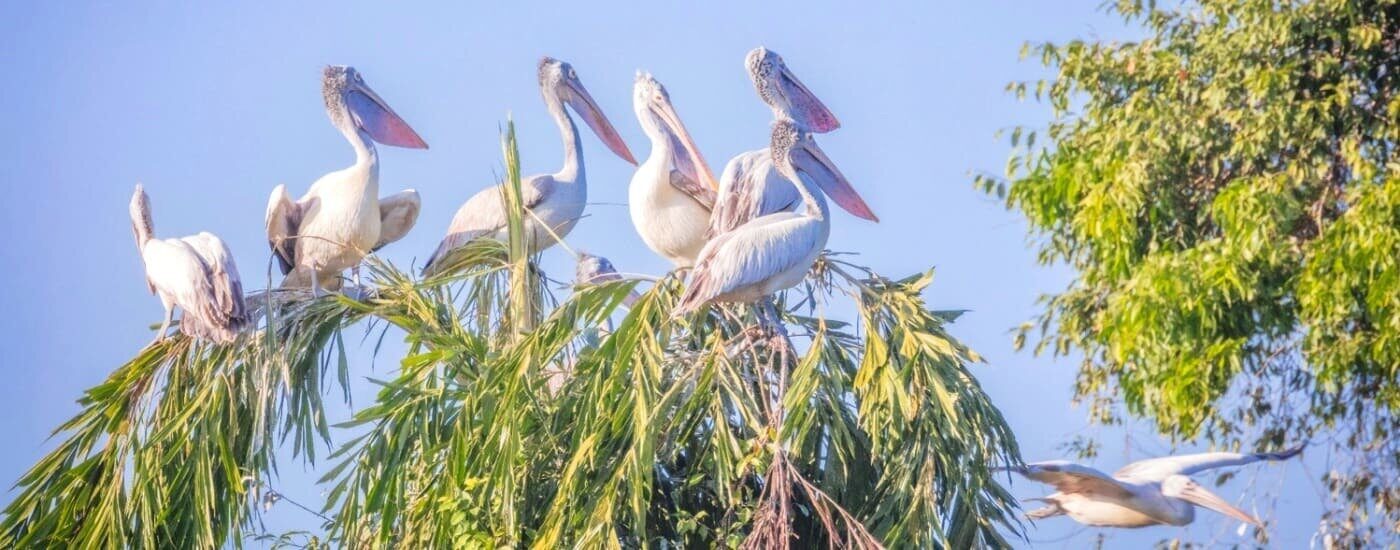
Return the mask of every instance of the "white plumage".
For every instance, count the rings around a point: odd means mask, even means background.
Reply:
[[[579,80],[575,70],[567,63],[546,57],[539,63],[539,83],[547,107],[559,127],[564,143],[565,158],[563,169],[553,174],[532,176],[521,180],[522,202],[527,211],[524,220],[531,249],[537,251],[548,248],[567,235],[582,216],[587,199],[586,177],[580,133],[563,105],[568,104],[615,154],[632,164],[636,163],[626,145]],[[507,219],[502,186],[496,185],[478,192],[459,208],[448,228],[447,233],[424,267],[424,274],[433,274],[443,267],[441,263],[451,251],[478,237],[506,239]]]
[[[157,342],[165,337],[173,318],[174,307],[182,309],[180,331],[190,336],[220,343],[232,342],[248,322],[241,284],[236,265],[228,248],[218,237],[206,232],[182,238],[154,239],[149,200],[141,185],[137,185],[129,209],[136,241],[145,267],[148,289],[159,296],[165,308],[164,321],[156,337]]]
[[[358,279],[358,267],[365,255],[405,235],[416,221],[421,202],[416,191],[408,190],[384,199],[379,199],[378,158],[374,142],[413,148],[427,148],[426,143],[367,86],[357,71],[350,67],[327,67],[323,76],[323,93],[328,113],[334,126],[343,133],[354,149],[356,157],[353,166],[326,174],[316,181],[302,198],[294,201],[282,184],[273,190],[266,213],[266,226],[269,242],[285,275],[283,287],[339,288],[339,274],[353,268]]]
[[[715,199],[713,178],[704,160],[676,112],[664,87],[650,75],[639,72],[634,85],[634,109],[641,125],[651,143],[651,152],[634,173],[629,186],[629,211],[635,228],[650,249],[680,268],[690,267],[706,241],[706,233]]]
[[[802,212],[778,212],[758,217],[709,241],[700,253],[688,286],[675,313],[681,315],[711,302],[749,302],[795,285],[801,281],[826,244],[830,225],[828,206],[815,190],[813,184],[835,200],[845,209],[863,218],[875,220],[875,216],[807,132],[800,130],[793,121],[781,120],[774,124],[771,149],[776,169],[796,186],[805,206]],[[811,180],[799,177],[799,170]]]
[[[1302,446],[1282,452],[1247,454],[1216,452],[1149,459],[1129,464],[1111,476],[1092,468],[1066,461],[1037,462],[1010,469],[1028,478],[1054,486],[1058,492],[1036,500],[1049,505],[1029,512],[1028,516],[1034,519],[1065,515],[1080,523],[1093,526],[1134,528],[1155,525],[1186,525],[1194,521],[1194,505],[1203,506],[1234,518],[1258,526],[1262,525],[1258,519],[1235,507],[1198,484],[1187,476],[1210,469],[1243,465],[1266,460],[1285,460],[1301,452]]]
[[[796,210],[802,203],[802,199],[795,186],[779,173],[774,166],[769,148],[740,153],[727,163],[722,173],[715,207],[707,229],[707,238],[712,238],[734,229],[755,218],[776,212]]]
[[[797,209],[803,203],[795,186],[775,170],[769,147],[738,154],[726,164],[719,183],[718,196],[707,232],[707,238],[713,238],[761,216],[781,211]],[[746,69],[758,95],[772,109],[774,119],[792,121],[803,132],[825,133],[839,128],[839,123],[834,115],[795,75],[776,52],[760,47],[748,52],[745,61]]]

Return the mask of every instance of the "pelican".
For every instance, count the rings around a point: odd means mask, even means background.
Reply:
[[[576,264],[575,287],[579,288],[591,285],[623,280],[610,260],[605,257],[593,255],[586,252],[580,252]],[[630,291],[622,303],[630,309],[640,297],[636,291]]]
[[[614,154],[635,165],[635,160],[626,145],[581,82],[571,64],[544,56],[538,66],[539,83],[546,106],[558,125],[562,136],[565,154],[563,167],[555,174],[531,176],[520,181],[524,206],[534,215],[527,213],[524,219],[531,250],[538,251],[548,248],[567,235],[582,215],[587,198],[582,140],[575,123],[564,108],[566,103],[575,111]],[[433,274],[441,268],[439,264],[449,252],[480,236],[490,236],[502,240],[506,239],[507,215],[503,201],[504,188],[498,185],[480,191],[463,204],[455,215],[444,238],[424,267],[424,274]]]
[[[780,211],[755,218],[707,242],[699,255],[688,286],[674,314],[680,316],[711,302],[752,302],[771,294],[794,286],[800,282],[826,244],[830,227],[828,206],[811,185],[818,187],[844,209],[861,218],[874,221],[878,219],[813,139],[811,133],[801,129],[792,120],[779,120],[772,126],[771,155],[778,172],[795,186],[803,201],[804,209],[800,212]],[[800,177],[798,171],[807,174],[812,183]]]
[[[1300,446],[1283,452],[1248,454],[1217,452],[1157,458],[1131,463],[1110,476],[1092,468],[1066,461],[1039,462],[1009,469],[1035,481],[1052,485],[1058,492],[1037,500],[1049,505],[1027,513],[1028,517],[1036,519],[1065,515],[1082,524],[1093,526],[1134,528],[1156,525],[1185,526],[1194,520],[1194,506],[1202,506],[1258,527],[1263,527],[1258,519],[1235,507],[1191,479],[1189,475],[1216,468],[1244,465],[1256,462],[1286,460],[1302,451]]]
[[[355,162],[350,167],[326,174],[316,181],[301,199],[293,201],[283,184],[272,191],[266,215],[266,227],[269,243],[285,276],[283,287],[310,287],[318,296],[323,288],[335,289],[340,287],[339,274],[347,269],[353,269],[355,285],[359,284],[359,264],[365,255],[403,237],[416,222],[421,202],[418,193],[411,189],[380,199],[379,194],[379,162],[374,142],[400,147],[426,149],[428,144],[366,84],[359,71],[347,66],[328,66],[323,70],[322,89],[326,109],[332,123],[350,143],[355,153]]]
[[[706,236],[707,240],[737,227],[757,217],[776,212],[797,209],[803,202],[795,187],[774,168],[769,147],[742,153],[731,159],[723,169],[717,194],[718,198]],[[758,95],[771,109],[775,120],[790,120],[807,133],[826,133],[841,127],[835,116],[787,67],[780,54],[759,46],[746,55],[745,66]]]
[[[580,287],[589,285],[622,280],[621,276],[608,258],[580,251],[576,265],[575,285]]]
[[[188,336],[223,343],[231,342],[248,323],[245,304],[238,272],[231,253],[220,238],[206,232],[182,238],[154,239],[149,199],[139,183],[128,206],[136,241],[145,267],[148,289],[159,297],[165,309],[164,321],[157,334],[156,343],[165,338],[172,321],[175,306],[183,310],[179,329]]]
[[[634,86],[634,110],[645,133],[651,141],[651,154],[637,168],[629,185],[629,208],[633,224],[647,246],[657,254],[670,261],[678,268],[690,268],[706,240],[706,233],[715,199],[715,183],[707,165],[673,107],[667,90],[649,74],[638,72]]]

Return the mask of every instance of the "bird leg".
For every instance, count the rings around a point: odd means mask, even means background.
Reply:
[[[174,306],[170,304],[166,303],[162,299],[165,310],[164,319],[162,324],[158,330],[155,338],[152,342],[151,345],[157,344],[165,339],[173,319]]]
[[[304,268],[308,271],[311,286],[312,298],[314,299],[324,296],[324,292],[320,285],[318,274],[318,269],[314,266]]]
[[[771,420],[775,429],[780,427],[785,416],[782,406],[785,397],[788,373],[789,356],[793,351],[790,339],[784,323],[772,297],[765,297],[758,306],[757,311],[760,323],[768,334],[768,347],[776,352],[777,359],[774,364],[773,375],[776,379],[776,386],[770,411],[773,416]]]
[[[352,278],[351,283],[352,289],[343,289],[342,294],[357,301],[364,301],[370,297],[373,296],[374,292],[361,284],[360,273],[361,263],[356,263],[351,269]]]
[[[758,308],[757,313],[760,324],[768,339],[769,346],[784,355],[789,351],[790,341],[785,325],[772,298],[768,297],[763,299]],[[781,365],[786,363],[786,357],[782,357]]]

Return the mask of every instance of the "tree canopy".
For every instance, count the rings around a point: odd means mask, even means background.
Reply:
[[[971,372],[979,357],[945,332],[959,312],[931,311],[921,298],[932,272],[891,280],[828,254],[819,261],[806,285],[779,298],[785,330],[764,337],[749,307],[713,307],[683,318],[672,315],[682,284],[670,275],[631,298],[640,281],[619,280],[579,287],[556,301],[525,245],[513,127],[506,132],[506,202],[512,205],[508,241],[476,240],[446,258],[443,272],[420,280],[371,257],[369,298],[311,297],[306,291],[266,290],[249,296],[261,324],[229,345],[203,344],[178,334],[148,347],[83,397],[79,414],[56,430],[57,447],[19,480],[17,494],[0,519],[0,547],[239,547],[250,533],[277,546],[374,548],[621,547],[844,545],[860,548],[1007,546],[1003,533],[1019,533],[1014,500],[997,482],[993,467],[1019,461],[1012,433]],[[345,331],[365,324],[382,339],[402,337],[407,347],[397,370],[347,423],[331,427],[322,406],[326,390],[357,375],[345,352]],[[258,533],[260,509],[274,500],[279,448],[324,467],[323,525],[291,533]],[[837,300],[854,303],[855,323],[827,317],[827,306]],[[347,436],[328,459],[316,453],[332,440],[332,429]]]
[[[1046,102],[1054,115],[1047,127],[1017,127],[1009,134],[1013,150],[1005,178],[978,176],[976,183],[1025,216],[1041,263],[1068,265],[1077,274],[1067,289],[1045,297],[1039,322],[1023,326],[1017,342],[1039,333],[1035,350],[1083,356],[1075,391],[1098,421],[1113,422],[1123,412],[1152,419],[1161,432],[1179,439],[1203,438],[1214,445],[1264,447],[1300,439],[1336,450],[1325,480],[1336,502],[1323,529],[1333,542],[1363,542],[1376,535],[1389,539],[1400,524],[1400,181],[1400,2],[1389,0],[1203,0],[1161,10],[1155,2],[1123,0],[1108,6],[1143,33],[1139,42],[1078,41],[1026,45],[1022,55],[1037,56],[1053,76],[1008,86],[1013,93]]]

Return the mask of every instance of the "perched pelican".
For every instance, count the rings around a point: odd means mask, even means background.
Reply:
[[[427,144],[367,84],[354,68],[346,66],[329,66],[324,69],[322,82],[325,105],[332,123],[349,141],[355,151],[355,162],[351,167],[326,174],[316,181],[302,198],[294,202],[282,184],[273,189],[267,210],[266,227],[270,245],[285,275],[283,287],[311,287],[318,295],[322,288],[337,289],[340,285],[339,274],[348,268],[353,270],[357,286],[359,265],[365,255],[403,237],[416,222],[421,202],[416,191],[408,190],[380,199],[379,194],[379,162],[374,142],[401,147],[427,149]]]
[[[231,253],[219,238],[207,232],[176,239],[157,239],[153,237],[153,226],[148,198],[142,186],[137,184],[129,208],[136,241],[144,263],[149,290],[160,297],[165,309],[164,321],[157,334],[156,341],[164,340],[172,320],[176,305],[183,311],[179,329],[187,335],[220,343],[231,342],[248,323],[245,304],[238,272]]]
[[[711,302],[750,302],[796,285],[801,281],[826,244],[830,229],[829,210],[826,202],[812,186],[814,184],[850,213],[867,220],[878,221],[874,214],[812,138],[811,133],[801,130],[792,120],[779,120],[773,124],[771,153],[776,169],[795,186],[805,206],[802,212],[781,211],[756,218],[707,242],[699,255],[688,286],[676,310],[676,315],[682,315]],[[812,183],[798,176],[799,171],[805,173]]]
[[[580,251],[576,265],[575,286],[582,286],[622,280],[621,276],[608,258]]]
[[[1129,464],[1110,476],[1095,469],[1066,461],[1038,462],[1010,469],[1030,479],[1055,486],[1058,492],[1037,500],[1049,505],[1026,514],[1034,520],[1066,514],[1079,523],[1092,526],[1136,528],[1161,524],[1183,526],[1194,521],[1194,505],[1205,507],[1247,523],[1263,527],[1258,519],[1235,507],[1191,479],[1190,475],[1215,468],[1244,465],[1265,460],[1286,460],[1302,451],[1300,446],[1283,452],[1247,454],[1216,452],[1149,459]]]
[[[590,285],[623,280],[621,276],[608,258],[594,255],[580,251],[576,265],[575,286],[582,287]],[[624,306],[631,307],[641,297],[636,291],[630,291],[623,301]]]
[[[745,64],[758,96],[773,110],[775,119],[791,119],[804,131],[820,134],[828,133],[839,128],[840,123],[835,116],[796,76],[787,66],[780,55],[761,46],[752,50],[746,55]]]
[[[560,129],[564,147],[564,166],[555,174],[531,176],[520,181],[524,206],[534,214],[526,214],[525,222],[532,250],[538,251],[550,247],[569,233],[583,213],[587,197],[582,140],[574,121],[564,108],[568,103],[613,153],[635,165],[635,160],[626,145],[587,91],[570,64],[544,56],[538,66],[539,84],[547,107]],[[424,267],[424,274],[434,273],[441,267],[437,264],[451,251],[480,236],[492,236],[502,240],[506,239],[507,215],[503,202],[503,188],[498,185],[480,191],[460,207],[449,226],[447,234]]]
[[[638,72],[634,86],[634,110],[644,131],[651,141],[651,154],[638,167],[629,185],[629,209],[635,228],[650,249],[680,268],[690,268],[706,240],[706,233],[715,199],[715,183],[707,165],[673,107],[666,89],[649,74]]]
[[[738,154],[728,162],[722,172],[716,203],[706,237],[712,238],[762,215],[798,208],[803,202],[796,188],[775,170],[768,147]],[[841,127],[835,116],[788,68],[780,55],[763,47],[752,49],[746,56],[745,65],[758,96],[772,109],[775,120],[791,120],[802,130],[813,133],[826,133]]]

